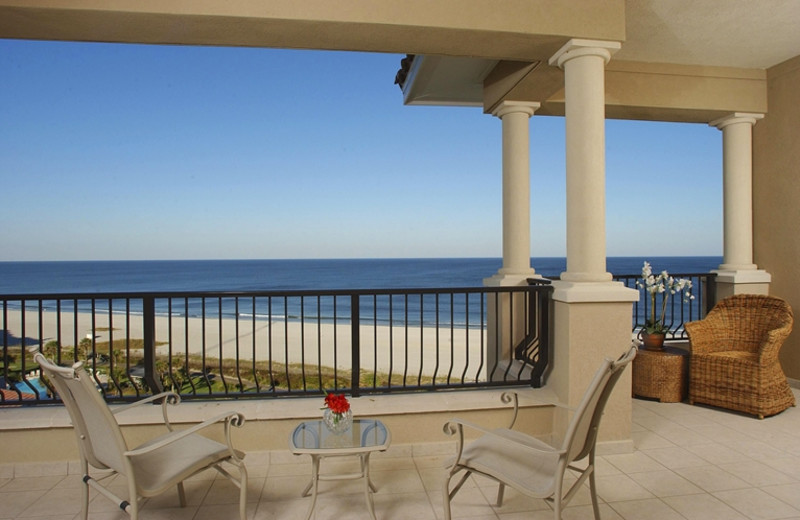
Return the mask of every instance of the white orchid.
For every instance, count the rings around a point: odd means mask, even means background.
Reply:
[[[667,304],[669,296],[683,292],[684,301],[689,301],[695,299],[691,292],[692,285],[691,281],[683,278],[677,279],[669,275],[666,270],[662,271],[659,275],[653,275],[652,267],[649,263],[645,261],[642,270],[642,277],[636,284],[638,288],[643,289],[650,295],[650,318],[646,320],[645,326],[645,330],[648,334],[659,333],[666,333],[668,330],[664,323]],[[663,294],[660,316],[656,319],[656,294]]]

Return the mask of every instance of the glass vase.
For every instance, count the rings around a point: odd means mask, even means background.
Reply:
[[[326,408],[323,413],[323,420],[327,428],[334,434],[340,434],[350,429],[352,425],[352,411],[350,410],[344,413],[337,413],[333,412],[328,408]]]

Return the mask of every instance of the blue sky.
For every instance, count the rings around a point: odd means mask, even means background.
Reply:
[[[29,260],[418,257],[498,257],[502,255],[501,122],[478,108],[403,106],[401,91],[392,83],[402,56],[385,54],[0,40],[0,178],[5,209],[0,230],[0,261]],[[717,129],[699,125],[608,120],[607,125],[607,251],[609,256],[722,255],[722,135]],[[534,116],[531,121],[531,256],[565,256],[564,118]]]

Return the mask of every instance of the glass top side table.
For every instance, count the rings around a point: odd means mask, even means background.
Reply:
[[[304,421],[298,425],[290,435],[290,451],[296,455],[309,454],[312,460],[312,479],[301,495],[305,497],[312,491],[312,498],[306,519],[310,519],[314,510],[318,493],[318,481],[326,480],[363,479],[365,497],[371,518],[376,520],[372,495],[376,489],[369,476],[369,457],[372,452],[388,450],[391,440],[390,430],[380,421],[372,419],[353,419],[351,428],[345,432],[336,434],[330,431],[321,420]],[[327,457],[341,457],[343,456],[358,456],[360,460],[360,471],[356,473],[342,474],[319,475],[320,459]]]

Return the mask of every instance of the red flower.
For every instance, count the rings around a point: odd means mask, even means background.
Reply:
[[[328,393],[325,398],[325,407],[329,408],[333,413],[339,414],[343,414],[347,412],[350,408],[350,404],[346,398],[343,394],[338,394]]]

